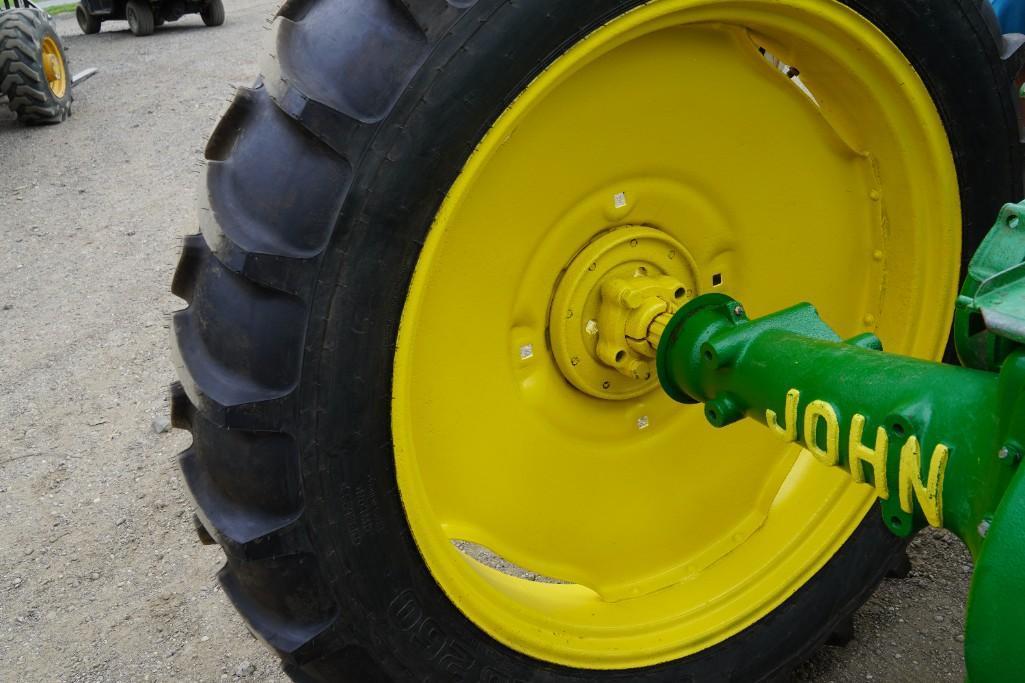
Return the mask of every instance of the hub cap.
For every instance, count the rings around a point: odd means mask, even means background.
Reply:
[[[57,43],[50,37],[44,37],[42,41],[42,64],[49,88],[56,97],[61,98],[65,95],[67,84],[67,77],[63,57]]]
[[[645,341],[648,324],[658,314],[678,306],[693,295],[697,282],[697,269],[685,248],[668,234],[650,227],[628,226],[601,233],[586,245],[572,260],[560,278],[553,298],[549,320],[551,352],[564,376],[578,389],[594,397],[613,400],[636,398],[656,388],[658,383],[652,362],[654,354]]]

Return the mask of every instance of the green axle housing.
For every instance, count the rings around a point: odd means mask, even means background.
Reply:
[[[897,535],[908,536],[928,524],[950,530],[966,543],[976,563],[969,599],[965,644],[966,664],[972,681],[1004,681],[1019,678],[1020,629],[1025,626],[1025,482],[1019,466],[1025,449],[1025,203],[1007,206],[973,258],[956,310],[955,340],[964,368],[884,353],[880,339],[868,333],[843,341],[807,302],[752,321],[741,303],[720,293],[700,296],[677,311],[661,335],[657,352],[658,377],[664,390],[679,403],[704,403],[706,419],[718,428],[748,417],[764,424],[781,439],[802,445],[822,464],[846,469],[857,482],[875,488],[886,525]]]

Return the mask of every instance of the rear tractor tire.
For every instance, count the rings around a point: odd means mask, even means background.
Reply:
[[[8,105],[17,115],[21,122],[32,125],[60,123],[71,115],[72,91],[67,62],[61,41],[43,11],[28,9],[16,9],[0,13],[0,94],[8,97]]]
[[[225,9],[223,4],[223,0],[210,0],[207,4],[200,12],[202,20],[206,26],[211,27],[221,26],[225,20]]]
[[[175,365],[181,382],[172,389],[172,418],[194,438],[179,462],[203,530],[227,555],[219,580],[252,631],[274,649],[297,681],[758,681],[782,678],[821,644],[846,640],[851,616],[899,561],[908,542],[887,532],[870,490],[755,429],[710,430],[701,413],[674,405],[642,371],[620,372],[595,354],[596,306],[603,278],[672,277],[687,296],[717,289],[742,299],[756,315],[807,299],[849,335],[874,330],[893,351],[936,359],[944,353],[962,258],[974,251],[1002,203],[1022,199],[1022,154],[1013,86],[1024,53],[995,27],[986,0],[295,0],[280,9],[272,54],[256,87],[241,89],[207,145],[199,233],[186,238],[172,288],[188,305],[173,317]]]
[[[127,4],[125,10],[126,16],[131,32],[136,36],[142,37],[151,35],[154,31],[155,27],[155,20],[154,11],[152,5],[144,0],[130,0]]]

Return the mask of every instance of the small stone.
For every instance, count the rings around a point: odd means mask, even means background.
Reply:
[[[165,415],[158,415],[152,422],[152,428],[155,433],[160,434],[169,432],[171,428],[171,423],[169,418]]]
[[[125,517],[121,517],[115,522],[116,526],[121,526],[127,523],[125,522],[127,521]]]
[[[16,588],[20,586],[23,582],[22,578],[18,577],[15,577],[11,582],[11,584],[12,588]]]
[[[209,641],[209,636],[202,636],[200,639],[201,642],[205,642]]]
[[[937,623],[941,623],[944,621],[944,617],[941,615],[935,615],[934,619]]]
[[[11,310],[13,309],[13,305],[11,304],[4,304],[3,306],[3,310],[8,311],[6,310]]]
[[[962,634],[958,634],[955,639],[956,639],[957,642],[964,642],[964,635]]]
[[[245,678],[251,676],[256,670],[256,666],[252,663],[248,661],[243,661],[238,667],[235,672],[235,675],[240,678]]]
[[[94,571],[89,574],[89,579],[93,581],[97,580],[101,577],[99,573]]]

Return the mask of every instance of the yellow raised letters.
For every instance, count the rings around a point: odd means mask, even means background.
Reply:
[[[929,524],[938,528],[942,528],[942,491],[946,465],[949,457],[949,449],[941,444],[935,447],[930,463],[927,483],[923,484],[921,476],[921,450],[917,437],[911,435],[900,451],[899,488],[900,507],[906,514],[912,514],[914,507],[912,496],[916,498]]]
[[[767,425],[772,432],[788,442],[795,442],[797,439],[797,412],[800,395],[800,392],[796,389],[790,389],[787,393],[785,407],[785,420],[786,424],[785,428],[779,426],[777,419],[777,414],[771,410],[766,409],[766,421]]]
[[[815,400],[809,404],[805,412],[804,427],[804,439],[806,448],[822,463],[828,466],[837,466],[839,459],[839,425],[837,416],[833,407],[829,403],[819,400]],[[826,424],[825,447],[820,447],[817,439],[820,420]]]
[[[877,428],[875,444],[873,448],[868,447],[862,442],[865,423],[865,417],[859,414],[855,414],[852,419],[850,427],[849,444],[849,467],[852,478],[858,483],[865,483],[863,463],[867,463],[872,466],[874,477],[874,484],[877,496],[885,501],[889,496],[886,468],[886,464],[888,445],[888,434],[882,427]]]

